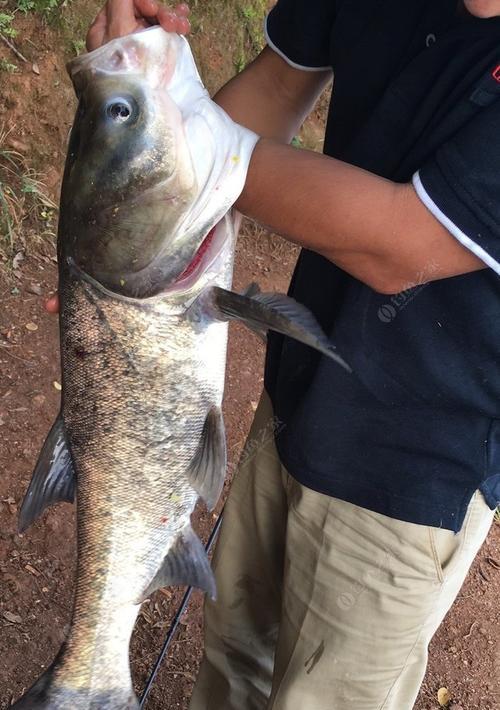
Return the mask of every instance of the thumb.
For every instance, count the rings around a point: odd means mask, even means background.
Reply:
[[[95,49],[103,44],[107,21],[106,8],[102,8],[92,23],[88,31],[86,39],[86,47],[89,52]]]

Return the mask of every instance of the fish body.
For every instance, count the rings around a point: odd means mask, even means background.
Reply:
[[[213,509],[222,489],[225,471],[225,439],[221,411],[225,367],[228,319],[240,318],[254,328],[278,330],[308,343],[343,364],[311,315],[292,300],[251,290],[251,296],[230,293],[238,218],[230,209],[242,188],[256,136],[235,124],[211,101],[201,83],[186,40],[157,28],[112,42],[69,65],[80,103],[71,138],[62,189],[58,247],[63,388],[61,412],[44,446],[21,511],[21,529],[26,528],[50,503],[77,498],[78,560],[75,600],[69,635],[51,667],[14,707],[59,710],[121,709],[138,707],[131,683],[128,652],[130,638],[141,602],[159,587],[180,584],[194,585],[215,597],[215,583],[204,548],[191,528],[190,517],[199,496]]]
[[[78,480],[78,573],[72,631],[52,678],[53,687],[68,687],[86,689],[81,707],[92,707],[106,691],[118,708],[118,691],[130,690],[128,648],[137,613],[173,542],[181,536],[195,539],[190,527],[190,516],[199,495],[189,482],[186,474],[195,455],[209,410],[221,404],[224,378],[227,323],[199,318],[194,307],[191,317],[162,299],[132,304],[107,296],[84,280],[67,278],[61,288],[62,349],[64,380],[64,422]],[[212,596],[216,592],[207,569],[201,584]],[[230,263],[219,278],[224,285],[230,277]]]

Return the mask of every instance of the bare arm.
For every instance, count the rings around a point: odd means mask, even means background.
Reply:
[[[237,204],[241,211],[302,246],[318,252],[376,290],[385,293],[394,293],[420,283],[461,274],[484,268],[484,264],[456,240],[423,205],[411,184],[401,185],[329,157],[283,145],[291,140],[331,77],[331,72],[306,72],[292,68],[271,49],[267,47],[251,65],[222,88],[214,98],[234,119],[270,140],[261,140],[254,151],[245,189]]]
[[[292,68],[274,51],[266,47],[252,63],[219,90],[214,99],[235,121],[249,128],[261,136],[288,144],[298,132],[303,122],[314,106],[322,91],[332,79],[332,71],[307,72]]]
[[[377,291],[384,293],[395,293],[420,283],[471,272],[486,266],[455,239],[427,209],[420,200],[411,184],[398,184],[329,157],[263,140],[257,144],[252,159],[245,189],[237,204],[238,209],[302,246],[318,252]]]

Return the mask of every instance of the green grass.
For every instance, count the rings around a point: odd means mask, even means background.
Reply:
[[[209,91],[213,92],[236,73],[240,72],[257,54],[264,47],[263,22],[267,7],[267,0],[216,0],[209,3],[204,0],[192,0],[190,17],[192,28],[190,40],[202,77]],[[213,53],[221,60],[214,64]]]
[[[17,35],[17,31],[12,25],[14,18],[14,14],[0,12],[0,33],[7,37],[13,38]]]
[[[32,11],[48,16],[63,3],[61,0],[17,0],[16,7],[19,11],[26,13]]]
[[[57,213],[57,206],[47,194],[45,187],[38,174],[31,168],[27,166],[25,158],[18,152],[8,147],[9,131],[2,129],[0,133],[0,249],[5,253],[12,253],[20,248],[26,246],[26,231],[29,230],[31,243],[45,239],[53,239],[55,235],[55,225]]]
[[[19,67],[15,64],[5,59],[1,58],[0,61],[0,72],[13,73],[17,72]]]
[[[82,39],[72,39],[71,42],[71,48],[75,56],[79,56],[81,53],[85,51],[85,41]]]

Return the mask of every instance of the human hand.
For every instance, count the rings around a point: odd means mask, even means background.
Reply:
[[[44,305],[46,311],[52,314],[57,314],[59,311],[59,299],[57,293],[45,300]]]
[[[190,24],[188,19],[189,9],[188,5],[184,3],[179,4],[173,9],[161,5],[155,0],[108,0],[106,4],[97,15],[88,32],[86,40],[87,51],[91,51],[111,40],[157,24],[161,25],[166,31],[181,34],[188,34],[190,30]]]

